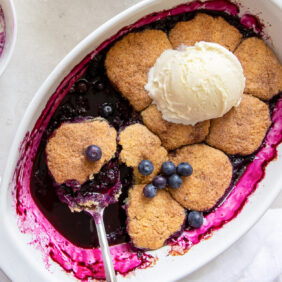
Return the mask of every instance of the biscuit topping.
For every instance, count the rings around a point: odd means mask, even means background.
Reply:
[[[141,113],[143,120],[144,124],[154,133],[161,139],[162,145],[168,150],[173,150],[178,148],[184,145],[188,145],[203,142],[209,131],[210,122],[209,120],[202,122],[196,124],[195,126],[189,125],[178,124],[169,122],[163,119],[160,111],[158,110],[156,105],[152,104]]]
[[[238,47],[235,52],[235,54],[241,62],[246,78],[246,86],[245,93],[250,94],[264,100],[269,100],[280,91],[282,91],[282,67],[278,59],[273,52],[267,45],[263,40],[255,37],[244,39]]]
[[[94,120],[86,120],[82,122],[70,123],[63,123],[55,132],[48,142],[46,148],[47,165],[56,182],[60,184],[64,183],[69,180],[75,180],[80,184],[82,184],[89,179],[90,176],[99,172],[102,166],[114,156],[116,149],[116,138],[117,134],[115,129],[110,126],[107,121],[100,119]],[[86,158],[85,151],[87,147],[87,156]],[[100,157],[99,148],[102,152]],[[94,147],[91,145],[93,144],[97,145]]]
[[[140,111],[147,107],[151,102],[151,100],[144,88],[147,81],[147,75],[149,70],[154,64],[156,60],[164,50],[172,48],[165,32],[158,30],[151,30],[149,29],[141,32],[133,32],[123,37],[120,41],[116,42],[112,48],[108,51],[105,62],[105,65],[108,77],[115,87],[121,92],[123,96],[127,98],[132,106],[137,110]]]
[[[170,31],[169,36],[170,41],[174,49],[178,48],[182,44],[189,46],[193,46],[197,42],[203,41],[210,42],[214,42],[219,44],[223,46],[232,52],[234,51],[239,44],[241,40],[242,36],[238,29],[231,25],[221,17],[213,17],[209,15],[202,13],[198,13],[192,20],[180,22],[176,24],[174,28]]]
[[[170,188],[169,190],[174,199],[180,203],[184,207],[190,210],[203,211],[211,209],[225,193],[231,182],[232,174],[232,166],[230,160],[223,152],[203,144],[197,144],[195,145],[185,146],[173,152],[169,155],[169,159],[177,165],[188,159],[193,167],[193,174],[188,177],[182,178],[183,184],[177,189]]]
[[[170,195],[167,191],[163,190],[158,191],[158,192],[154,198],[150,199],[144,196],[143,191],[145,185],[136,185],[131,189],[129,191],[129,199],[127,211],[128,217],[128,233],[132,240],[134,245],[138,248],[155,249],[162,247],[167,239],[176,232],[180,231],[185,220],[186,216],[184,208],[179,205]]]
[[[119,136],[119,143],[122,147],[120,155],[121,160],[128,166],[134,168],[135,181],[138,183],[150,183],[160,170],[162,164],[167,158],[167,152],[165,148],[161,146],[161,142],[159,138],[147,129],[144,125],[138,124],[134,124],[129,126],[122,130]],[[153,171],[147,176],[141,173],[138,168],[139,163],[144,160],[149,160],[153,165]]]
[[[211,121],[210,133],[206,139],[206,142],[210,145],[219,149],[229,154],[249,155],[259,148],[271,123],[270,115],[268,106],[263,102],[257,98],[249,95],[244,94],[241,102],[238,107],[234,108],[222,117]]]

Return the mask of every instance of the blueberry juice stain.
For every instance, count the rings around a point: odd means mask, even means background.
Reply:
[[[78,196],[70,187],[63,185],[56,187],[46,165],[45,147],[48,139],[55,130],[64,122],[71,122],[87,118],[103,117],[118,131],[126,126],[137,122],[142,123],[141,117],[111,84],[107,77],[104,65],[105,56],[112,44],[110,44],[90,61],[84,74],[69,90],[52,117],[42,137],[33,165],[30,183],[31,194],[38,207],[56,230],[76,246],[84,248],[93,248],[99,246],[96,229],[92,216],[85,212],[71,212],[68,206],[58,198],[57,188],[74,198]],[[128,190],[133,184],[133,176],[132,169],[120,164],[118,160],[118,148],[117,156],[104,166],[94,180],[90,180],[82,185],[79,196],[89,193],[106,191],[116,176],[117,171],[120,171],[121,176],[122,192],[118,202],[107,207],[104,213],[104,222],[109,243],[111,245],[129,242],[129,237],[126,231],[126,213],[123,207],[128,194]],[[216,17],[221,15],[231,24],[238,28],[244,38],[259,35],[242,25],[238,16],[233,16],[223,12],[199,10],[167,17],[157,21],[132,30],[139,31],[146,29],[160,29],[167,33],[177,22],[190,20],[199,12],[204,12]],[[223,199],[217,204],[221,204],[245,170],[248,164],[252,162],[254,155],[244,157],[230,156],[233,166],[233,182]],[[207,213],[213,211],[216,207]]]

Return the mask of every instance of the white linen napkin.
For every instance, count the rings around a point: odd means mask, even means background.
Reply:
[[[270,209],[251,230],[230,248],[217,258],[196,272],[186,278],[181,280],[181,282],[186,282],[190,281],[197,282],[276,282],[282,282],[282,209]]]

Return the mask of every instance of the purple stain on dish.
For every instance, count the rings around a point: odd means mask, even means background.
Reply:
[[[2,54],[4,49],[6,37],[6,28],[5,19],[2,7],[0,5],[0,58]]]
[[[234,16],[239,14],[239,9],[237,5],[230,2],[231,1],[223,0],[216,0],[214,1],[209,1],[204,4],[204,8],[209,10],[218,11],[222,11]]]
[[[176,22],[181,14],[186,13],[183,18],[187,20],[192,17],[196,10],[208,11],[216,16],[223,11],[237,24],[244,37],[256,35],[251,31],[243,28],[253,28],[255,32],[263,27],[258,21],[249,25],[250,19],[239,20],[238,15],[239,11],[238,7],[228,1],[216,0],[207,2],[196,1],[188,4],[181,5],[170,10],[154,13],[121,30],[115,35],[104,42],[78,65],[72,71],[62,82],[49,100],[31,132],[27,133],[20,147],[19,158],[16,168],[13,181],[14,188],[13,192],[21,232],[33,235],[32,243],[44,253],[47,266],[49,258],[58,263],[66,271],[72,273],[77,279],[105,279],[101,252],[98,248],[93,218],[89,215],[75,213],[71,214],[67,206],[60,201],[53,186],[52,177],[41,179],[42,174],[48,175],[48,169],[39,156],[44,153],[44,143],[46,139],[62,122],[71,121],[75,118],[83,118],[94,113],[99,113],[100,109],[96,104],[103,104],[105,98],[99,89],[87,89],[86,93],[74,95],[76,90],[72,88],[76,81],[83,76],[96,76],[95,69],[90,71],[90,65],[99,62],[98,58],[110,44],[133,29],[139,29],[148,24],[154,28],[158,25],[167,32],[168,22],[164,19],[168,17]],[[167,243],[171,244],[171,254],[182,254],[193,245],[210,235],[212,230],[218,229],[237,215],[264,175],[264,168],[277,154],[276,149],[282,138],[282,97],[274,105],[272,117],[273,123],[266,137],[264,144],[257,153],[253,162],[247,162],[235,169],[238,174],[237,182],[230,190],[224,202],[217,208],[206,214],[202,227],[196,230],[186,228],[180,237],[174,237]],[[91,181],[86,184],[91,186],[90,195],[88,190],[83,194],[83,187],[77,187],[75,193],[58,193],[63,202],[72,203],[81,198],[94,197],[97,191],[105,196],[113,190],[122,188],[122,193],[118,203],[110,204],[105,211],[104,218],[114,265],[116,272],[124,275],[137,268],[145,268],[155,263],[157,259],[143,252],[138,251],[131,246],[128,236],[125,232],[126,212],[122,209],[126,195],[126,191],[132,184],[132,171],[125,167],[120,167],[114,159],[105,165],[105,175],[101,169],[100,182]],[[114,98],[116,93],[106,84],[107,97],[112,101],[107,101],[117,106],[120,116],[109,117],[108,121],[118,130],[128,124],[141,121],[139,115],[135,112],[120,98]],[[113,169],[113,178],[116,182],[111,186],[102,184],[108,169]],[[90,230],[83,234],[73,227],[76,222],[80,222],[82,227]],[[96,95],[89,103],[85,100],[87,95]],[[66,185],[57,189],[72,189]],[[120,173],[120,180],[116,174],[118,169]],[[107,179],[111,182],[112,175]],[[233,164],[237,161],[235,157]],[[103,72],[103,68],[98,71]]]
[[[250,29],[253,29],[257,34],[261,33],[264,27],[264,25],[260,22],[259,18],[253,15],[248,14],[244,14],[240,19],[241,24]]]

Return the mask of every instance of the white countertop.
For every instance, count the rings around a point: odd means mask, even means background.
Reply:
[[[7,69],[0,79],[0,124],[1,128],[0,143],[0,177],[3,173],[11,143],[15,135],[16,130],[27,106],[35,93],[41,84],[56,65],[76,44],[97,27],[113,16],[125,9],[140,1],[141,0],[79,0],[14,0],[18,19],[18,37],[14,54]],[[191,276],[182,281],[201,281],[201,277],[202,273],[206,273],[210,267],[216,266],[220,258],[218,258],[210,264],[202,268]],[[282,207],[282,192],[277,199],[271,207]],[[0,271],[0,282],[8,281]],[[221,256],[226,255],[227,251]]]

